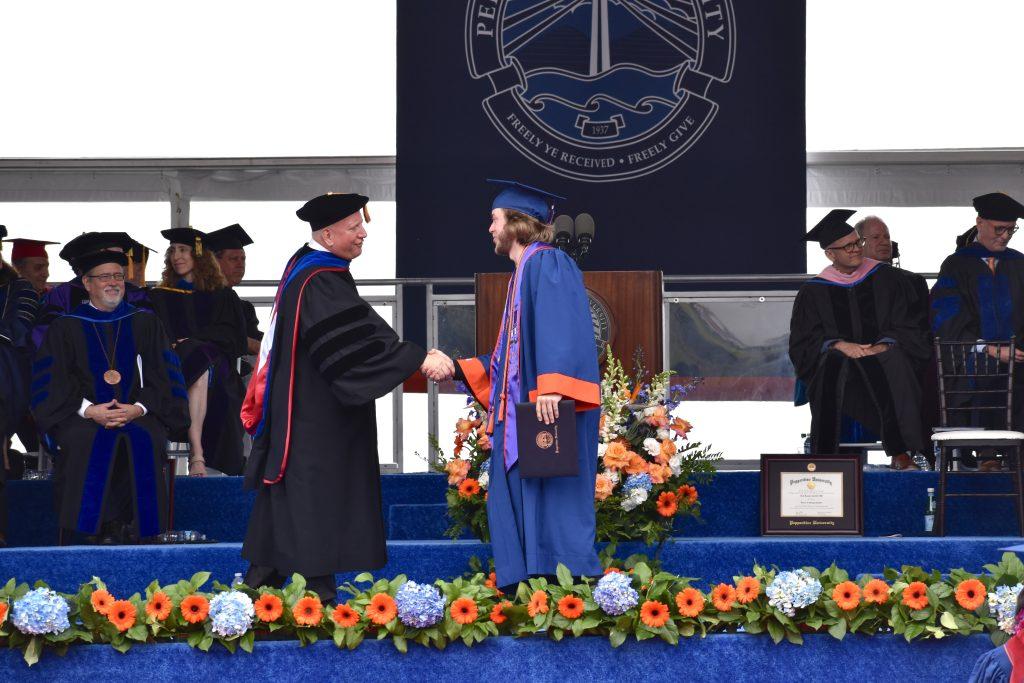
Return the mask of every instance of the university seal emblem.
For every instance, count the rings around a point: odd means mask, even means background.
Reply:
[[[471,77],[485,81],[488,93],[482,104],[487,117],[507,141],[535,163],[565,177],[596,182],[634,178],[649,174],[673,162],[691,148],[711,125],[719,108],[714,100],[716,84],[730,81],[735,57],[736,31],[732,0],[468,0],[466,18],[466,56]]]

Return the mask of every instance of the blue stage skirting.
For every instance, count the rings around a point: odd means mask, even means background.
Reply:
[[[731,580],[734,575],[748,574],[754,562],[783,569],[805,566],[824,568],[834,562],[852,574],[880,573],[886,566],[919,565],[928,570],[962,568],[977,574],[985,563],[998,562],[1004,548],[1020,540],[1016,538],[967,538],[957,537],[908,539],[815,537],[811,538],[680,538],[662,548],[661,560],[666,571],[708,581]],[[239,543],[183,546],[76,546],[60,548],[11,548],[0,551],[0,582],[12,577],[29,583],[42,579],[58,591],[73,592],[94,575],[103,578],[117,596],[142,591],[154,579],[166,584],[205,570],[212,572],[212,578],[228,585],[236,572],[244,572],[248,564],[241,558]],[[374,574],[391,578],[401,573],[418,582],[432,582],[438,578],[453,578],[469,571],[468,562],[473,555],[485,561],[490,557],[490,546],[474,541],[392,541],[388,543],[389,563]],[[620,558],[636,552],[654,553],[638,544],[622,544],[618,552]],[[338,574],[338,583],[351,580],[355,574]]]
[[[212,538],[226,543],[243,540],[253,495],[243,490],[240,477],[187,478],[179,477],[176,484],[176,528],[201,530]],[[937,487],[937,474],[925,472],[888,472],[870,471],[864,473],[865,531],[868,536],[900,535],[921,536],[927,498],[926,487]],[[448,525],[444,503],[445,477],[435,474],[409,474],[382,476],[383,506],[391,540],[440,539]],[[759,474],[755,472],[723,472],[709,485],[699,487],[705,522],[682,521],[680,534],[690,537],[759,536]],[[52,503],[52,487],[50,481],[15,481],[9,483],[9,544],[13,546],[55,545],[57,533]],[[1010,498],[950,499],[948,533],[952,535],[1001,536],[1019,535]],[[958,490],[966,484],[981,491],[1009,491],[1009,476],[960,478],[956,483]]]
[[[325,680],[461,682],[476,680],[537,681],[749,681],[791,683],[806,681],[966,681],[977,657],[992,647],[987,635],[910,643],[893,636],[849,636],[841,642],[824,635],[806,636],[804,646],[774,645],[768,637],[721,633],[703,638],[686,639],[676,648],[659,641],[629,642],[614,650],[600,637],[569,638],[559,643],[539,638],[495,638],[468,649],[458,642],[441,652],[411,645],[407,655],[399,654],[389,642],[368,641],[353,651],[340,651],[330,642],[320,642],[302,649],[294,642],[257,642],[253,654],[229,654],[218,645],[207,654],[190,650],[184,643],[137,646],[123,656],[108,646],[73,646],[63,659],[48,651],[41,662],[29,670],[18,651],[0,650],[0,668],[8,681],[65,681],[106,680],[114,673],[121,680],[170,681],[217,680],[271,682]]]

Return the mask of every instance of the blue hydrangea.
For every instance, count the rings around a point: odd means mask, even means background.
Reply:
[[[254,606],[252,600],[244,593],[232,590],[218,594],[211,599],[209,610],[212,631],[221,637],[228,638],[240,636],[248,632],[254,617]]]
[[[780,572],[765,590],[770,605],[789,616],[794,618],[797,609],[806,607],[816,602],[822,590],[821,582],[802,569],[787,571]]]
[[[1003,585],[996,587],[994,591],[988,594],[988,600],[990,613],[997,618],[997,625],[1004,632],[1013,635],[1016,629],[1016,604],[1018,595],[1022,588],[1022,583],[1011,586]]]
[[[401,622],[407,626],[418,628],[427,628],[436,624],[444,618],[445,600],[435,586],[408,581],[397,590],[395,597],[398,615]]]
[[[623,485],[623,487],[626,491],[633,489],[642,489],[649,492],[652,487],[652,481],[648,473],[644,473],[629,475]]]
[[[12,608],[11,621],[17,629],[23,633],[33,635],[59,634],[70,627],[68,618],[69,606],[68,602],[55,591],[45,588],[37,588],[30,591],[19,600],[15,601]]]
[[[594,600],[606,614],[616,616],[621,615],[638,604],[639,594],[632,586],[632,580],[627,574],[615,572],[603,576],[598,582],[593,593]]]

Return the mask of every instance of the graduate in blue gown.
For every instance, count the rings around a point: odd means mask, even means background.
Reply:
[[[555,196],[518,183],[499,181],[504,188],[493,202],[491,231],[496,253],[509,256],[517,266],[510,283],[501,329],[493,353],[476,358],[459,360],[455,374],[488,410],[488,429],[492,442],[487,510],[489,527],[498,584],[507,587],[534,575],[553,575],[559,563],[566,565],[575,576],[598,574],[601,568],[595,550],[595,490],[600,393],[599,370],[588,301],[581,272],[568,255],[550,245]],[[578,476],[524,480],[518,473],[516,402],[536,402],[538,419],[550,424],[555,419],[559,400],[576,400]]]

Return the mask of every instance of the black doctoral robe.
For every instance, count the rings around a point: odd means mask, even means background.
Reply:
[[[1018,348],[1024,347],[1024,254],[1014,249],[1007,249],[1001,252],[990,252],[977,241],[961,247],[944,260],[932,293],[932,324],[935,335],[943,340],[973,341],[977,340],[1006,341],[1015,335]],[[979,411],[973,415],[965,411],[956,411],[950,418],[974,419],[976,425],[992,428],[1003,428],[1006,422],[993,411]],[[1024,384],[1024,373],[1016,372],[1014,379],[1015,387],[1013,425],[1014,430],[1024,428],[1024,401],[1020,399],[1020,389]],[[985,259],[996,258],[995,270],[990,269]],[[959,406],[964,404],[954,396],[954,403]]]
[[[71,313],[53,321],[33,364],[32,412],[39,427],[57,441],[60,479],[59,522],[62,528],[97,534],[102,522],[118,519],[126,522],[128,510],[138,536],[153,536],[166,528],[166,482],[162,473],[168,430],[188,428],[187,396],[179,364],[156,317],[123,302],[114,312],[103,312],[83,303]],[[126,404],[142,403],[147,413],[120,428],[106,429],[79,414],[83,398],[93,403],[106,403],[113,399]],[[121,381],[113,386],[104,381],[103,374],[109,369],[111,357]]]
[[[860,280],[839,284],[819,276],[809,280],[801,286],[795,301],[791,321],[790,356],[799,379],[807,384],[812,413],[812,453],[835,453],[838,447],[841,419],[844,413],[880,435],[888,455],[924,449],[926,444],[921,423],[921,389],[915,373],[915,363],[927,362],[929,351],[927,336],[908,311],[907,285],[900,274],[887,264],[875,264]],[[838,340],[862,344],[891,343],[889,350],[867,358],[851,359],[829,346]]]
[[[202,443],[206,465],[229,475],[240,475],[243,469],[243,432],[239,416],[244,390],[237,368],[237,360],[247,352],[246,325],[242,302],[234,291],[228,288],[211,291],[193,291],[189,283],[181,281],[176,288],[156,287],[150,291],[150,300],[154,311],[162,323],[181,361],[186,386],[191,386],[204,372],[211,371],[208,393],[207,411],[202,430]]]
[[[376,421],[374,401],[391,391],[419,368],[426,353],[414,344],[401,341],[391,327],[359,296],[345,260],[303,246],[290,261],[278,293],[268,365],[261,360],[250,382],[243,419],[255,442],[246,467],[245,486],[258,490],[241,554],[255,566],[271,567],[284,577],[296,571],[310,578],[352,570],[381,568],[386,562],[386,534],[382,515]],[[250,412],[254,401],[262,406],[256,413]]]

